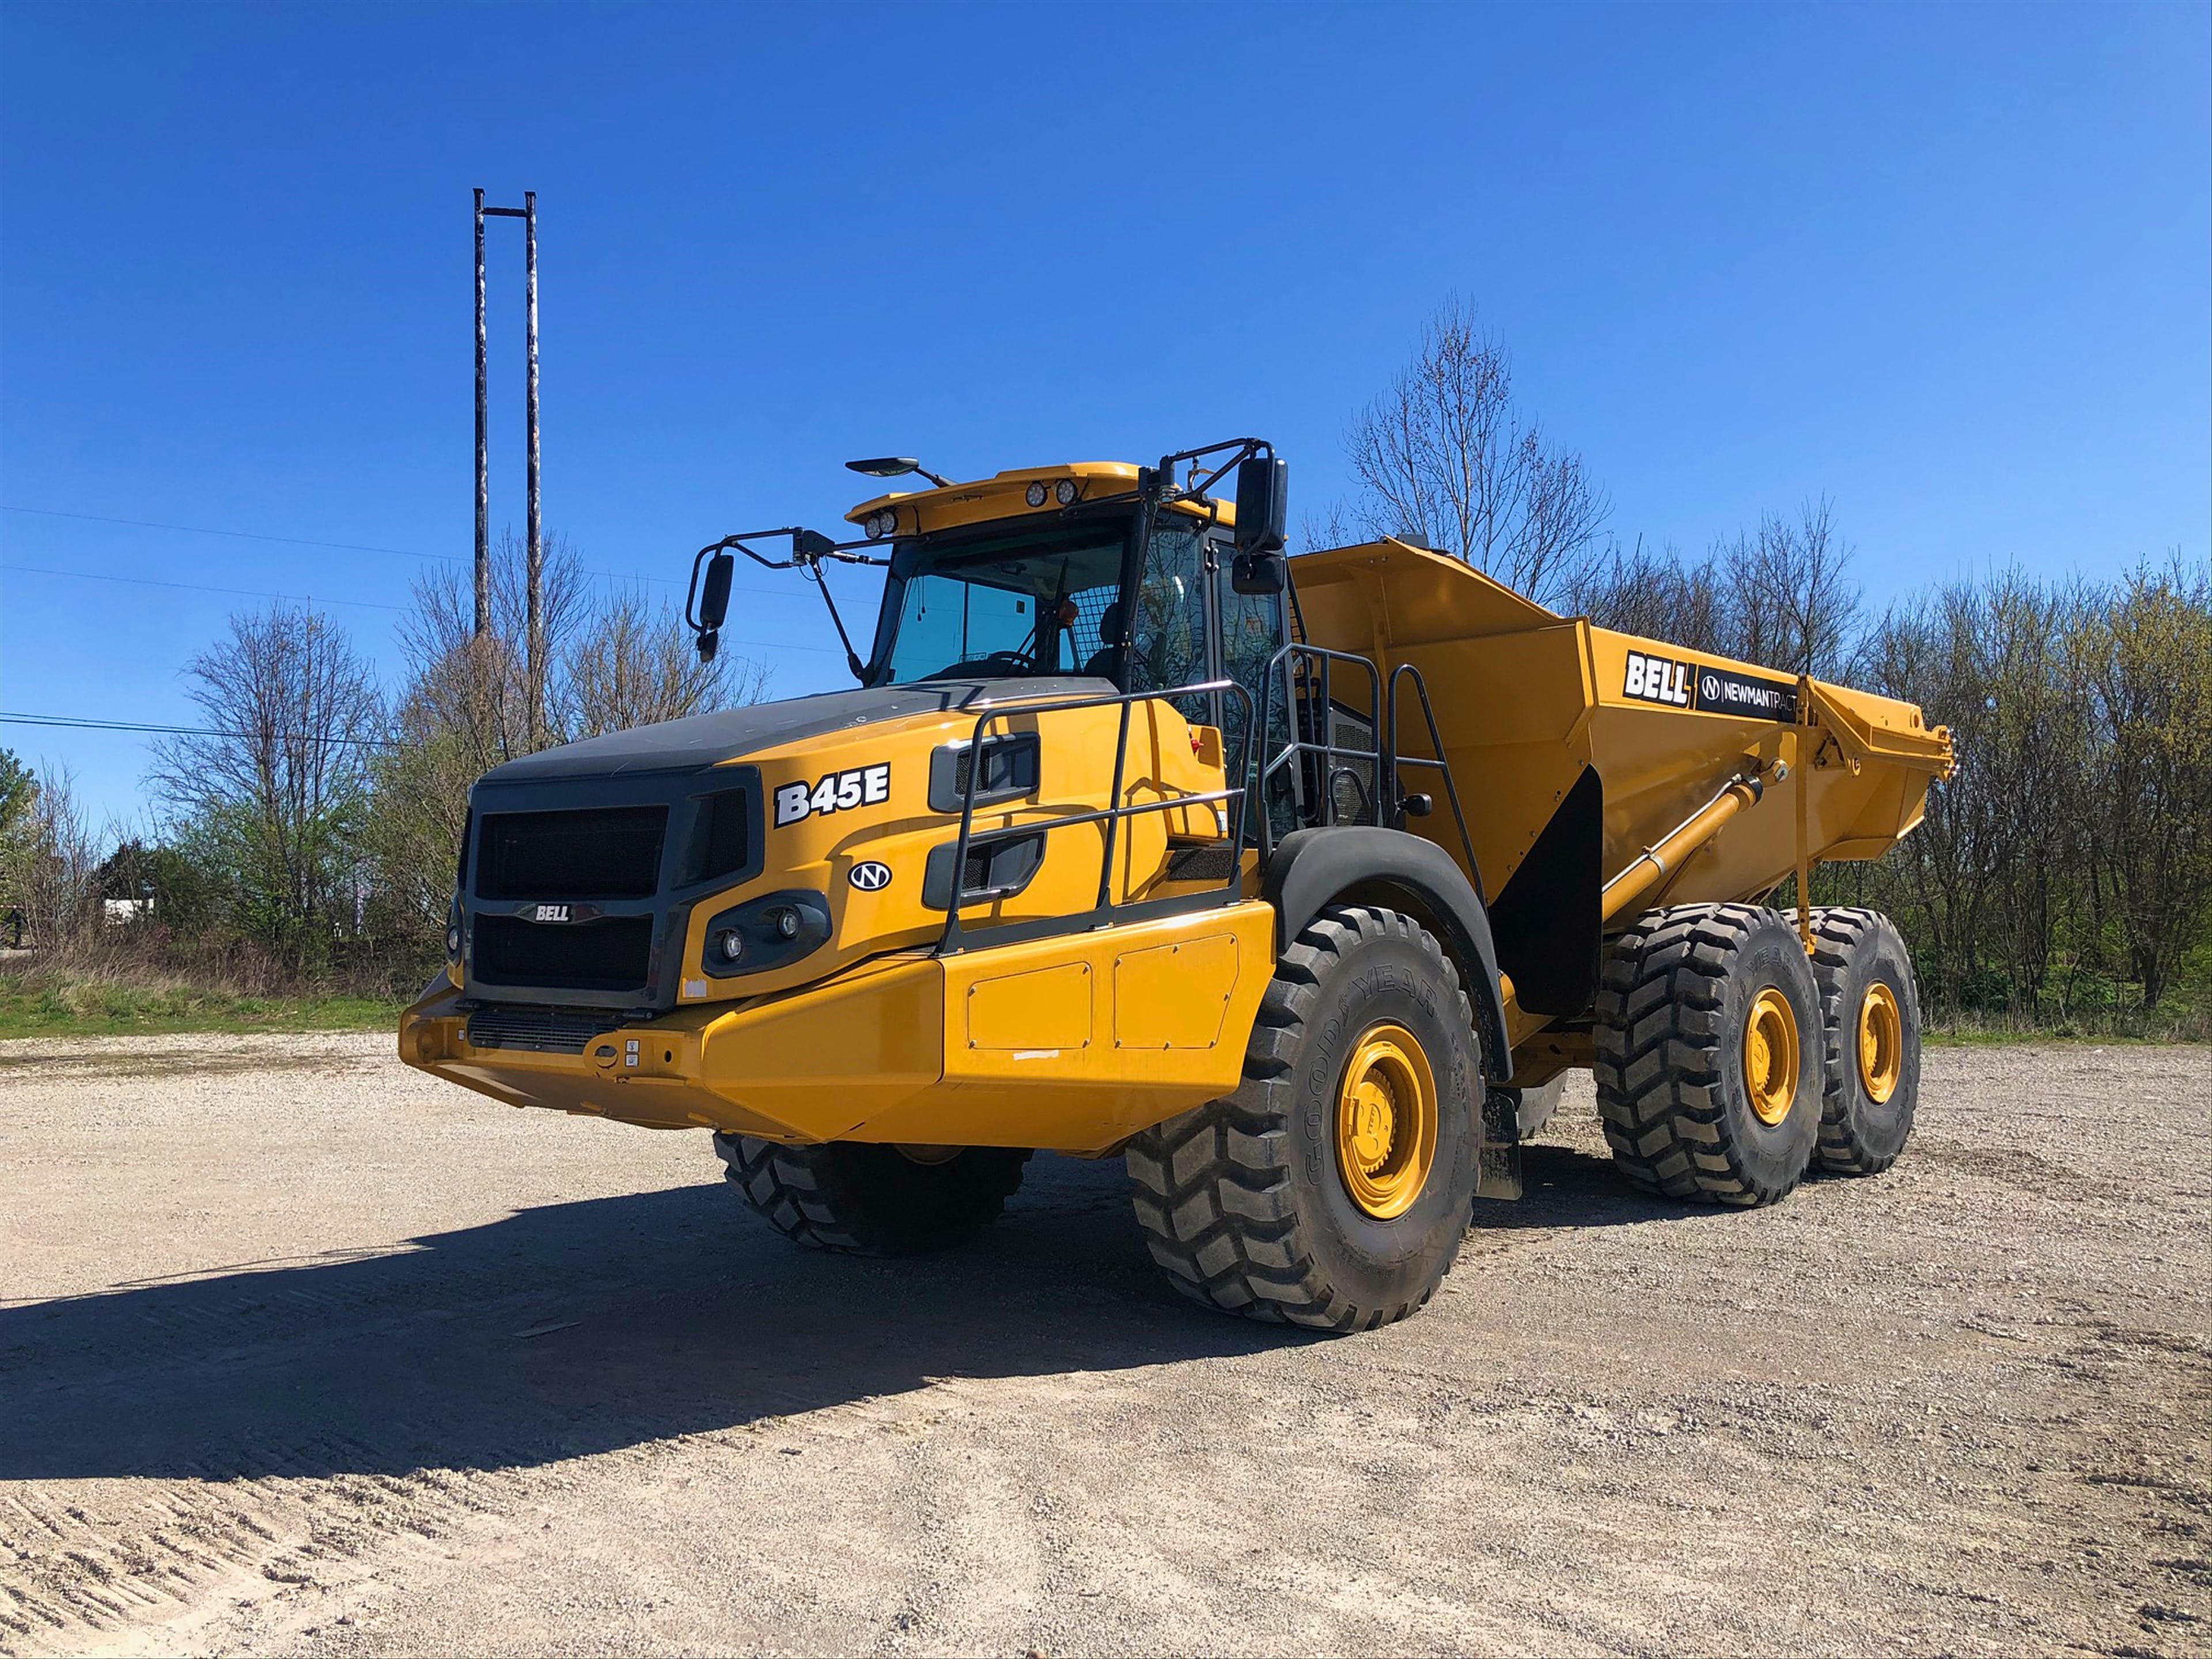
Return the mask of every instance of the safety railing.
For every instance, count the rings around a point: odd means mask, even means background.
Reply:
[[[1238,897],[1248,789],[1243,781],[1252,748],[1254,705],[1249,691],[1235,679],[1223,678],[1167,690],[994,705],[980,713],[969,736],[971,763],[962,793],[962,813],[946,896],[946,921],[937,949],[941,955],[957,951],[968,933],[988,934],[994,945],[1221,906]],[[1017,719],[1065,714],[1110,706],[1120,709],[1109,806],[1047,818],[1023,819],[987,830],[988,836],[1043,837],[1040,862],[1049,854],[1052,831],[1103,823],[1100,872],[1094,904],[1086,911],[967,928],[961,921],[962,909],[995,902],[1000,895],[967,890],[968,859],[975,841],[975,796],[988,769],[984,758],[991,726]],[[1243,728],[1237,783],[1221,790],[1164,796],[1158,800],[1124,803],[1130,727],[1136,704],[1214,694],[1233,696],[1241,704]],[[1115,900],[1113,865],[1121,823],[1146,813],[1232,806],[1225,843],[1231,853],[1227,874],[1218,888],[1147,900]],[[1038,777],[1040,795],[1048,778],[1041,764]]]
[[[1482,885],[1462,808],[1444,751],[1425,683],[1417,665],[1403,661],[1393,671],[1389,681],[1389,747],[1392,753],[1392,788],[1395,793],[1397,769],[1409,765],[1431,768],[1440,774],[1463,853],[1466,871],[1479,896],[1482,893]],[[1401,705],[1398,690],[1400,679],[1411,676],[1432,752],[1429,757],[1404,754],[1398,747],[1397,718]]]
[[[1339,780],[1349,777],[1358,787],[1362,806],[1348,821],[1401,829],[1413,800],[1400,793],[1401,768],[1431,768],[1440,774],[1471,880],[1478,879],[1469,834],[1423,678],[1415,665],[1402,662],[1385,678],[1372,659],[1304,643],[1285,645],[1269,661],[1261,708],[1262,733],[1273,733],[1275,690],[1280,684],[1289,734],[1261,766],[1254,787],[1260,802],[1263,859],[1273,845],[1269,784],[1274,776],[1304,764],[1310,777],[1291,773],[1295,783],[1314,782],[1310,803],[1293,792],[1300,827],[1330,827],[1347,821],[1337,798]],[[1340,664],[1360,675],[1366,692],[1366,711],[1349,710],[1368,726],[1370,742],[1362,747],[1337,740],[1335,677]],[[1398,745],[1401,684],[1410,677],[1432,750],[1429,756],[1405,754]],[[1370,769],[1368,781],[1342,762],[1365,763]]]

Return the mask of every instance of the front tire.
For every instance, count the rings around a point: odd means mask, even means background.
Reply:
[[[1376,907],[1330,907],[1282,955],[1255,1021],[1239,1090],[1139,1135],[1127,1151],[1135,1212],[1153,1255],[1183,1294],[1223,1311],[1340,1332],[1371,1328],[1407,1316],[1427,1302],[1455,1260],[1468,1226],[1479,1168],[1484,1094],[1481,1055],[1468,1000],[1436,939],[1407,916]]]
[[[995,1218],[1020,1184],[1030,1151],[971,1146],[926,1160],[896,1146],[846,1142],[796,1147],[719,1132],[713,1137],[728,1181],[748,1206],[782,1234],[803,1246],[841,1254],[895,1257],[929,1253],[964,1243]]]

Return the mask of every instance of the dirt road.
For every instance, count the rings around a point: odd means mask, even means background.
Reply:
[[[1156,1276],[1127,1213],[1119,1166],[1042,1158],[1004,1222],[971,1248],[917,1265],[856,1262],[798,1254],[726,1197],[706,1140],[496,1107],[399,1068],[379,1037],[0,1044],[0,1648],[19,1651],[1512,1652],[2203,1653],[2212,1639],[2212,1061],[2203,1048],[1932,1053],[1920,1134],[1889,1176],[1811,1183],[1775,1210],[1728,1214],[1654,1203],[1626,1191],[1603,1158],[1585,1086],[1528,1154],[1529,1199],[1485,1206],[1445,1294],[1409,1323],[1343,1340],[1295,1337],[1188,1309]]]

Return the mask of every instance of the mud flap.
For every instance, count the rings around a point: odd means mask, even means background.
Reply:
[[[1518,1091],[1492,1087],[1485,1091],[1483,1114],[1484,1131],[1476,1188],[1477,1198],[1518,1200],[1523,1194],[1518,1125]]]

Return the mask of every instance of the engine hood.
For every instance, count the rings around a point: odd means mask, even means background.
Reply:
[[[1009,679],[938,681],[833,692],[712,713],[641,726],[568,744],[504,763],[483,775],[484,784],[525,784],[691,771],[738,759],[772,747],[863,725],[874,725],[915,715],[966,710],[979,713],[987,704],[1027,701],[1045,696],[1115,696],[1117,688],[1105,679],[1073,675]]]

